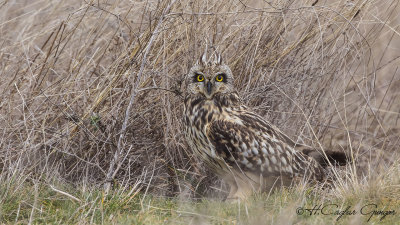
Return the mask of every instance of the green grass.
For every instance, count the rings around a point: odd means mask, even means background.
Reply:
[[[58,192],[47,185],[31,185],[25,183],[19,186],[1,185],[0,193],[2,198],[0,209],[0,217],[1,223],[11,224],[18,223],[27,224],[31,219],[34,224],[80,224],[84,223],[107,224],[253,224],[347,224],[356,222],[360,224],[400,224],[400,218],[398,213],[400,209],[400,198],[390,198],[382,193],[378,195],[371,191],[361,195],[344,194],[343,196],[329,193],[328,190],[314,190],[310,188],[304,191],[299,187],[279,190],[269,196],[265,194],[254,196],[246,202],[224,202],[215,200],[183,201],[176,198],[169,199],[141,194],[115,191],[107,196],[99,189],[90,189],[76,188],[60,185],[56,189],[67,193],[79,199],[79,201]],[[382,215],[374,215],[368,220],[371,214],[361,215],[361,207],[369,204],[376,204],[378,209],[386,211],[395,210],[395,215],[390,214],[381,220]],[[346,215],[339,217],[337,210],[343,211],[350,206],[349,212],[355,211],[355,215]],[[315,209],[311,214],[306,209]],[[317,209],[325,207],[324,212]]]

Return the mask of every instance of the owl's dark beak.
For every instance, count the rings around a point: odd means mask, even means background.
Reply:
[[[209,96],[211,93],[212,85],[210,81],[208,81],[207,84],[207,92]]]

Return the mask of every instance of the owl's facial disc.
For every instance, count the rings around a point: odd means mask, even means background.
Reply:
[[[208,62],[203,54],[201,58],[190,70],[187,78],[188,88],[187,86],[188,93],[195,95],[199,95],[204,96],[204,98],[208,100],[212,100],[216,95],[222,95],[227,94],[234,91],[233,80],[234,82],[232,73],[230,69],[226,64],[222,63],[222,60],[219,54],[216,54],[213,61],[211,58]]]

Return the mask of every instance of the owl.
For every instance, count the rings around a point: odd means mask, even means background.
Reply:
[[[297,144],[276,127],[243,105],[234,86],[234,77],[229,67],[223,63],[221,56],[214,52],[208,60],[205,54],[201,58],[190,70],[185,79],[186,85],[183,118],[186,141],[194,153],[214,172],[229,185],[230,189],[227,199],[245,199],[254,192],[267,191],[274,187],[288,186],[297,181],[321,181],[326,178],[326,166],[333,165],[329,162],[337,162],[342,165],[345,161],[345,155],[338,152],[326,152],[324,156],[317,151],[307,146]]]

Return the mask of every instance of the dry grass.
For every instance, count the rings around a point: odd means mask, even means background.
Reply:
[[[357,194],[396,187],[398,180],[388,182],[382,171],[398,171],[398,159],[400,127],[399,72],[396,68],[400,61],[399,3],[393,0],[375,1],[164,1],[94,1],[2,0],[0,4],[0,182],[16,185],[26,183],[47,185],[59,182],[71,184],[76,187],[102,186],[128,192],[166,196],[214,197],[223,198],[226,187],[195,159],[183,138],[181,121],[183,81],[185,74],[207,45],[220,51],[235,75],[235,84],[246,103],[293,138],[320,148],[346,151],[355,161],[343,171],[344,177],[333,191],[336,195]],[[391,188],[394,196],[399,196],[398,188]]]

